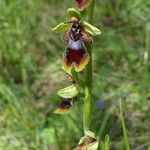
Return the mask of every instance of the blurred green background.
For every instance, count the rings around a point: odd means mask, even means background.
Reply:
[[[53,33],[49,30],[60,22],[64,22],[69,20],[66,14],[67,8],[74,6],[74,0],[0,0],[0,149],[5,150],[71,150],[77,145],[79,138],[83,135],[82,128],[82,109],[83,103],[80,99],[75,105],[72,112],[64,116],[53,114],[52,111],[59,103],[60,99],[56,94],[57,90],[65,86],[63,81],[65,73],[61,70],[60,63],[62,54],[66,47],[66,43],[63,40],[63,35]],[[119,116],[118,101],[119,98],[125,99],[123,106],[125,119],[129,137],[130,144],[132,150],[150,150],[150,58],[148,57],[150,54],[150,1],[146,0],[106,0],[104,1],[96,0],[96,6],[94,14],[94,25],[102,30],[102,36],[94,37],[93,50],[93,74],[94,78],[93,83],[93,116],[92,129],[103,139],[105,134],[109,134],[111,142],[111,150],[124,150],[122,128]],[[105,109],[99,106],[101,102],[105,102]]]

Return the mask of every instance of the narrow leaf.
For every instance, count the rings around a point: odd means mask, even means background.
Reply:
[[[83,21],[85,22],[83,22],[85,30],[89,33],[93,35],[100,35],[101,33],[101,31],[97,28],[87,22]]]
[[[110,140],[108,135],[106,135],[105,138],[105,143],[104,144],[105,150],[109,150],[110,148],[109,149],[110,144]]]
[[[120,99],[120,114],[121,120],[123,131],[124,139],[126,150],[130,150],[129,140],[128,139],[127,130],[125,124],[123,113],[122,107],[122,103]]]
[[[98,149],[96,150],[106,150],[104,148],[104,144],[102,140],[100,138],[98,144]]]

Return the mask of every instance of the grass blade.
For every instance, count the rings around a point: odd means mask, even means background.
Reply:
[[[122,106],[122,102],[120,99],[120,105],[119,103],[120,109],[120,114],[122,126],[123,130],[124,140],[126,150],[130,150],[129,140],[128,139],[127,130],[125,124],[123,113]]]

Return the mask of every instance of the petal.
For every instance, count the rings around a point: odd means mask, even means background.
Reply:
[[[87,32],[82,32],[82,40],[88,42],[90,44],[92,44],[93,40],[92,42],[92,39]]]
[[[90,57],[84,45],[83,41],[80,40],[76,41],[69,40],[69,45],[67,49],[64,54],[63,61],[63,66],[64,70],[68,71],[66,72],[71,71],[71,70],[74,66],[76,72],[78,72],[84,69],[84,67],[88,64]]]
[[[72,99],[64,99],[59,103],[59,107],[54,110],[54,113],[61,114],[65,114],[70,113],[68,112],[72,109],[71,108],[73,105],[74,100]]]
[[[75,0],[80,11],[84,10],[87,6],[88,7],[93,0]]]

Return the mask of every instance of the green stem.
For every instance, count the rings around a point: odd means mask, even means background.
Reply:
[[[88,88],[89,97],[88,95],[88,97],[84,99],[83,115],[83,122],[84,132],[85,134],[87,130],[88,132],[91,128],[92,111],[92,48],[90,44],[86,44],[86,47],[90,56],[90,60],[87,66],[86,75],[86,84]],[[94,2],[95,4],[94,0],[93,0],[90,6],[89,5],[88,16],[88,22],[92,24],[93,24],[93,19],[94,5],[95,7]]]
[[[87,66],[87,69],[86,74],[87,72],[86,77],[86,82],[88,86],[90,89],[91,91],[92,89],[92,49],[91,44],[86,44],[86,46],[88,50],[88,52],[90,56],[90,60]],[[90,6],[89,10],[88,14],[89,12],[88,17],[88,22],[91,24],[93,24],[93,19],[94,5],[95,7],[94,3],[95,5],[94,0],[93,1]]]

